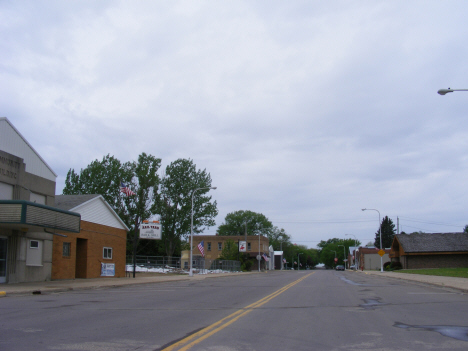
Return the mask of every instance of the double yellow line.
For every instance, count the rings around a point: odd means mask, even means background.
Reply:
[[[160,351],[174,351],[172,350],[184,351],[188,350],[192,347],[230,325],[242,317],[246,315],[255,309],[263,305],[287,290],[305,279],[315,272],[309,274],[285,286],[280,289],[256,302],[241,309],[213,324],[193,334]]]

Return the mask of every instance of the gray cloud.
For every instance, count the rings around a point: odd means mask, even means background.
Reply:
[[[126,3],[109,2],[9,1],[0,3],[0,81],[0,115],[7,116],[57,173],[57,192],[62,189],[68,168],[79,169],[109,153],[124,161],[136,159],[142,151],[162,158],[165,166],[179,157],[190,158],[211,173],[220,212],[217,223],[222,223],[226,213],[241,209],[261,212],[292,235],[294,241],[314,247],[317,241],[352,233],[367,244],[377,229],[377,213],[359,211],[362,207],[378,208],[383,216],[400,217],[404,231],[460,231],[468,221],[465,213],[468,125],[466,110],[468,96],[458,92],[442,97],[435,93],[440,87],[466,88],[466,28],[464,15],[468,6],[464,1],[441,2],[437,1],[373,1],[320,3],[303,1],[286,2],[163,2],[141,1]]]

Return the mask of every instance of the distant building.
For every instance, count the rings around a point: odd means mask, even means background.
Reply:
[[[0,283],[11,283],[41,281],[51,280],[53,238],[59,233],[80,233],[80,214],[74,212],[61,210],[54,207],[55,197],[56,175],[50,167],[12,124],[7,118],[3,117],[0,120]]]
[[[194,260],[198,259],[197,256],[201,258],[201,254],[198,248],[198,244],[202,241],[204,242],[205,261],[205,266],[208,270],[211,262],[218,259],[221,255],[224,244],[227,240],[233,240],[236,244],[240,241],[247,241],[246,252],[254,263],[251,269],[257,269],[258,266],[256,256],[264,254],[269,258],[270,254],[269,249],[269,239],[265,236],[259,235],[253,236],[249,235],[247,236],[241,235],[241,236],[197,235],[193,235],[193,248],[192,255],[194,256]],[[182,259],[181,266],[183,269],[188,267],[189,260]],[[266,269],[268,265],[263,257],[261,263],[261,269]]]
[[[385,253],[382,257],[382,261],[380,256],[378,253],[380,249],[373,247],[359,247],[357,254],[357,258],[356,262],[358,262],[360,266],[356,269],[365,270],[381,270],[381,264],[390,261],[389,257],[390,249],[384,249]]]
[[[415,233],[411,234],[403,234],[395,235],[392,243],[390,255],[391,260],[400,262],[404,269],[431,268],[445,268],[468,267],[468,233]]]
[[[72,211],[81,214],[81,229],[79,233],[68,234],[64,237],[55,236],[53,242],[52,279],[96,278],[104,276],[125,277],[126,251],[126,240],[129,229],[101,195],[56,195],[55,206],[60,209]]]

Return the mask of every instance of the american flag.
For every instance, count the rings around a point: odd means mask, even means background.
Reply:
[[[120,191],[126,194],[127,196],[136,195],[136,193],[135,193],[126,185],[122,182],[121,184]]]
[[[203,257],[204,257],[204,241],[202,241],[198,244],[198,248]]]
[[[262,257],[266,260],[264,261],[269,261],[269,259],[263,252]]]

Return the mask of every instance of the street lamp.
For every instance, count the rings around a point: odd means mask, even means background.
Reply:
[[[365,208],[361,210],[363,211],[370,210],[377,211],[379,214],[379,228],[380,246],[380,250],[382,250],[382,240],[381,229],[380,212],[378,210],[374,209],[367,209]],[[381,272],[383,272],[383,256],[381,256]]]
[[[447,95],[445,94],[450,93],[456,91],[468,91],[468,89],[453,89],[450,88],[446,89],[440,89],[438,90],[438,94],[443,95]]]
[[[218,188],[216,187],[205,187],[201,188],[197,188],[192,191],[191,200],[191,227],[190,246],[190,267],[189,276],[192,277],[193,275],[193,211],[194,195],[196,191],[201,190],[212,189],[214,190]]]
[[[303,254],[302,253],[298,253],[298,272],[300,270],[300,266],[299,255]]]
[[[354,261],[355,271],[356,269],[356,255],[357,251],[356,249],[357,243],[357,239],[355,235],[353,234],[345,234],[345,236],[351,235],[354,236],[355,240],[355,244],[354,249],[355,247],[354,256]]]
[[[342,246],[344,251],[344,258],[343,261],[346,257],[345,252],[345,246],[343,245],[338,245],[338,247]],[[346,262],[344,262],[344,265],[346,271]]]

